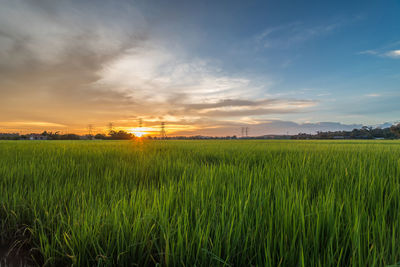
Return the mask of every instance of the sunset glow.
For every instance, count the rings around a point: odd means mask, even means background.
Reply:
[[[282,2],[244,1],[239,3],[190,1],[186,4],[176,1],[101,1],[96,5],[89,1],[2,1],[0,12],[0,132],[26,133],[48,131],[66,133],[88,134],[88,124],[95,133],[107,133],[111,122],[115,129],[124,129],[138,136],[159,135],[161,122],[165,122],[167,135],[210,135],[214,136],[241,135],[241,127],[250,127],[250,135],[280,134],[332,130],[350,130],[367,125],[378,125],[398,122],[400,115],[399,73],[400,46],[398,31],[389,31],[398,22],[398,7],[389,4],[349,5],[345,13],[333,12],[336,1],[329,4],[317,2],[306,8],[299,4],[289,9]],[[143,129],[136,129],[139,118],[143,120]],[[386,11],[385,20],[380,19]],[[29,24],[21,20],[21,15]]]
[[[155,132],[154,129],[146,127],[136,127],[138,128],[133,128],[127,129],[127,132],[134,134],[137,137],[142,137],[149,134],[149,133],[153,133]]]

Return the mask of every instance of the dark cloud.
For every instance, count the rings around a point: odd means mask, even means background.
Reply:
[[[304,107],[308,107],[317,104],[317,101],[310,100],[282,99],[266,99],[251,101],[253,100],[235,99],[228,99],[213,103],[206,103],[185,105],[185,112],[195,112],[204,116],[219,117],[229,117],[261,115],[276,114],[282,114],[304,112]],[[227,110],[222,108],[234,108]],[[279,105],[284,105],[284,107],[279,107]]]

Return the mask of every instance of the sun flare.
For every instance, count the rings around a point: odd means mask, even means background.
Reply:
[[[133,134],[137,137],[141,137],[145,135],[147,133],[143,132],[130,132]]]
[[[131,128],[127,131],[132,134],[133,134],[137,137],[142,137],[149,134],[151,130],[150,128],[144,127],[138,127],[136,128]]]

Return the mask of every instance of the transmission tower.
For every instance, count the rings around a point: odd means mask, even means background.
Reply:
[[[248,132],[249,128],[247,127],[245,128],[246,138],[248,137]]]
[[[89,136],[92,136],[93,129],[93,125],[92,124],[88,124],[88,132]]]
[[[167,135],[166,136],[165,126],[165,122],[161,122],[161,123],[160,138],[162,139],[166,139]]]
[[[143,120],[141,118],[138,120],[139,124],[139,128],[142,128],[143,122]]]
[[[244,127],[241,127],[241,136],[243,139],[244,135],[244,131],[245,131]]]
[[[109,132],[113,131],[113,124],[111,121],[108,125],[108,128]]]

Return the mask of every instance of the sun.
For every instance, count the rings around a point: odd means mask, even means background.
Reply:
[[[136,127],[138,128],[133,128],[129,129],[129,133],[133,134],[137,137],[142,137],[147,134],[148,134],[147,129],[144,127]]]
[[[141,137],[145,135],[147,133],[143,132],[130,132],[133,134],[137,137]]]

